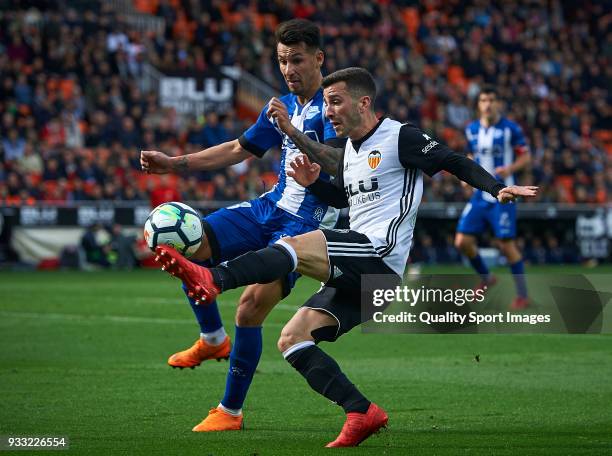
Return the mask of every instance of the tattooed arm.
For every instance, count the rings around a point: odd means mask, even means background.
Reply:
[[[342,158],[344,149],[341,145],[346,141],[339,138],[333,138],[324,144],[313,140],[294,127],[287,135],[301,151],[308,156],[310,160],[319,164],[324,172],[330,175],[335,175],[338,167],[338,163]],[[339,147],[333,147],[337,145]]]
[[[198,171],[211,170],[223,168],[240,162],[253,155],[241,145],[238,139],[208,148],[198,152],[176,157],[171,157],[162,152],[156,151],[141,151],[141,155],[140,160],[143,171],[150,174],[183,173],[189,171]]]
[[[307,136],[292,125],[285,104],[277,98],[272,98],[269,103],[267,113],[268,117],[274,118],[279,127],[310,160],[319,164],[324,172],[331,175],[335,175],[337,170],[338,164],[342,157],[344,149],[344,144],[345,140],[338,138],[331,139],[324,144],[316,141]]]

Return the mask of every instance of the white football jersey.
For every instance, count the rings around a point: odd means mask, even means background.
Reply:
[[[399,275],[403,275],[412,242],[414,227],[423,189],[422,172],[415,168],[405,168],[400,161],[398,150],[399,133],[402,123],[385,118],[375,131],[361,143],[357,151],[349,139],[346,144],[343,162],[343,184],[349,203],[350,226],[352,230],[365,234],[370,240],[385,263]]]
[[[349,256],[362,257],[379,257],[398,275],[403,275],[412,242],[418,207],[421,201],[423,189],[422,171],[431,176],[443,169],[448,170],[471,185],[495,195],[504,186],[479,165],[463,156],[457,154],[412,124],[405,124],[389,119],[382,119],[367,135],[359,140],[348,140],[334,180],[330,182],[319,180],[308,187],[319,197],[334,207],[349,207],[349,228],[368,237],[377,253],[348,245],[355,252]]]

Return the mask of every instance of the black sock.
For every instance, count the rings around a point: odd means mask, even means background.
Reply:
[[[246,285],[258,283],[269,283],[285,276],[290,272],[294,270],[296,266],[290,253],[283,247],[279,245],[273,245],[255,252],[251,251],[215,268],[210,269],[215,283],[220,287],[221,291],[237,288]]]
[[[320,394],[341,406],[346,413],[353,412],[366,413],[369,407],[370,403],[356,387],[352,384],[341,370],[336,361],[316,346],[312,345],[291,354],[287,357],[287,361],[306,379],[311,388]]]

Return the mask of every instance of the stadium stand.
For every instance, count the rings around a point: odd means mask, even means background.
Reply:
[[[377,105],[380,112],[403,121],[412,121],[458,150],[464,150],[463,127],[474,114],[474,99],[482,83],[494,84],[507,102],[506,113],[524,128],[534,156],[531,168],[520,177],[520,183],[540,185],[539,202],[606,204],[612,193],[610,98],[612,35],[609,28],[610,16],[601,2],[517,1],[499,3],[460,0],[416,2],[308,0],[291,2],[196,0],[36,2],[6,0],[0,18],[0,201],[4,205],[30,205],[40,201],[152,200],[158,181],[146,179],[139,170],[140,149],[162,150],[173,155],[191,152],[238,136],[250,122],[236,110],[189,117],[178,115],[175,109],[160,106],[157,90],[144,91],[141,81],[148,67],[160,71],[200,72],[225,66],[238,67],[281,92],[282,79],[276,67],[273,30],[280,21],[299,16],[318,22],[324,32],[325,74],[346,66],[364,66],[373,73],[382,92]],[[255,160],[229,170],[170,180],[174,194],[186,200],[237,200],[251,197],[272,185],[275,151],[269,160]],[[450,176],[440,175],[427,186],[425,201],[464,202],[467,196]]]

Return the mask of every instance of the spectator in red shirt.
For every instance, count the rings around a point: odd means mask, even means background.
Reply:
[[[160,178],[159,183],[150,193],[150,204],[153,208],[163,203],[173,201],[180,201],[181,197],[176,187],[170,184],[168,175],[161,175]]]

